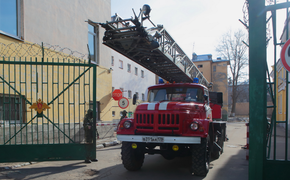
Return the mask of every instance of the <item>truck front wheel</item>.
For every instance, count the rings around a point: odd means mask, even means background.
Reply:
[[[135,171],[140,169],[141,168],[144,161],[144,152],[142,148],[141,147],[137,147],[137,149],[133,149],[132,147],[132,143],[126,142],[122,142],[121,152],[121,156],[123,164],[126,169],[130,171]]]
[[[201,138],[201,144],[191,146],[191,156],[192,164],[191,169],[193,174],[197,176],[206,176],[209,170],[210,155],[209,146],[209,138]]]

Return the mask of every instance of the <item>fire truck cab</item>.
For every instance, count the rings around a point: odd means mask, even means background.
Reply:
[[[209,92],[208,88],[198,83],[166,83],[152,86],[148,88],[148,102],[140,104],[136,107],[134,118],[125,118],[120,121],[117,131],[117,139],[122,141],[122,148],[121,152],[123,164],[126,169],[132,171],[139,170],[142,166],[144,158],[144,154],[161,154],[164,158],[169,160],[179,156],[187,156],[191,158],[191,172],[195,175],[200,176],[204,176],[208,173],[210,158],[218,158],[223,151],[223,145],[225,138],[226,123],[221,120],[221,109],[222,105],[220,93],[215,93]],[[210,103],[210,97],[214,100]]]

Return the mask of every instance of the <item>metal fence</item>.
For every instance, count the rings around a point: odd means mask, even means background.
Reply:
[[[77,58],[71,59],[72,53],[57,52],[49,48],[33,44],[29,44],[15,45],[11,44],[5,46],[1,43],[0,76],[0,148],[2,153],[0,153],[0,162],[21,161],[37,161],[52,160],[75,159],[94,159],[96,155],[96,112],[89,109],[96,109],[96,65],[88,60]],[[9,55],[14,55],[14,57],[6,57]],[[21,46],[23,49],[16,49]],[[29,57],[22,57],[26,54]],[[24,150],[25,156],[22,155]]]

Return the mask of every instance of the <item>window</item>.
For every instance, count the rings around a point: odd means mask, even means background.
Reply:
[[[202,65],[198,65],[198,68],[202,68],[204,66]]]
[[[136,100],[140,99],[139,98],[138,92],[134,93],[136,94]]]
[[[138,75],[138,69],[139,68],[135,67],[135,75]]]
[[[144,72],[145,71],[141,70],[141,78],[144,78]]]
[[[0,124],[3,123],[22,123],[26,121],[25,119],[26,117],[26,107],[25,100],[19,96],[11,94],[5,94],[7,95],[0,94]]]
[[[119,68],[122,69],[123,69],[123,61],[121,60],[119,60]]]
[[[124,88],[118,88],[123,92],[124,92]]]
[[[96,55],[96,41],[97,43],[96,39],[97,35],[96,34],[96,28],[98,28],[90,24],[88,24],[88,38],[89,54],[90,57],[89,58],[93,61],[97,62]]]
[[[142,101],[145,101],[145,96],[143,92],[142,95]]]
[[[150,102],[169,101],[189,101],[203,103],[204,101],[204,96],[203,91],[201,88],[191,87],[173,87],[171,88],[165,88],[153,89],[149,91],[148,96],[148,101]]]
[[[97,121],[101,120],[100,119],[100,101],[96,101],[96,111]],[[90,101],[89,106],[90,109],[93,109],[93,101]]]
[[[115,117],[115,111],[112,111],[112,117]]]
[[[282,114],[282,95],[279,95],[278,100],[278,114]]]
[[[131,70],[131,65],[129,64],[127,64],[127,72],[129,72],[130,74]]]
[[[114,56],[111,56],[111,66],[114,66]]]
[[[132,98],[132,94],[131,90],[128,90],[128,98],[131,99]]]
[[[0,33],[12,36],[18,37],[18,39],[21,35],[20,30],[21,23],[20,18],[21,11],[20,13],[20,1],[18,0],[5,0],[7,1],[0,0]]]
[[[213,72],[216,72],[216,66],[213,66]]]

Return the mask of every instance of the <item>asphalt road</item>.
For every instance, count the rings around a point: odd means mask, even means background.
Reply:
[[[245,123],[234,122],[236,123],[227,123],[227,134],[229,141],[225,142],[224,148],[225,146],[224,152],[219,159],[211,162],[210,165],[210,170],[207,176],[203,178],[191,175],[189,170],[190,168],[190,162],[189,158],[176,158],[170,161],[166,160],[161,155],[146,155],[142,169],[140,171],[132,172],[127,171],[123,166],[121,160],[120,149],[121,145],[112,146],[97,150],[97,157],[99,161],[88,164],[84,163],[84,161],[63,161],[41,162],[13,169],[0,170],[0,179],[40,179],[44,180],[59,179],[75,179],[79,180],[84,179],[119,180],[156,180],[164,180],[162,179],[171,180],[179,179],[186,180],[198,180],[202,179],[207,180],[244,180],[248,179],[248,162],[246,159],[246,150],[241,148],[246,144],[246,128]]]

